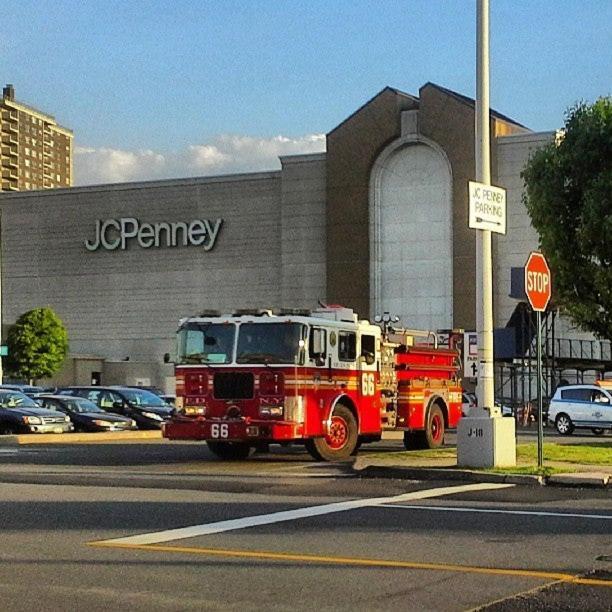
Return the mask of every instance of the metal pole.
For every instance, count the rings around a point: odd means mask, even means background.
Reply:
[[[537,340],[536,355],[537,365],[537,393],[538,415],[538,468],[543,468],[543,412],[542,389],[542,348],[541,325],[541,312],[537,310]]]
[[[477,229],[476,246],[477,289],[476,302],[476,310],[478,341],[479,365],[478,385],[477,389],[479,406],[491,409],[494,405],[493,338],[492,276],[491,231]],[[489,0],[478,0],[477,13],[477,84],[476,107],[476,145],[475,149],[476,167],[476,181],[490,186],[490,113],[489,90]]]
[[[0,213],[0,345],[2,340],[2,272],[1,249],[2,242],[1,237],[2,230],[1,217],[1,211]],[[0,357],[0,384],[4,383],[3,382],[3,370],[2,357]]]

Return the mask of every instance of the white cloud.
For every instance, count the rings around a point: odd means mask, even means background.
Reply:
[[[210,142],[206,143],[191,144],[182,151],[164,154],[150,150],[133,151],[107,148],[76,147],[74,156],[75,184],[80,185],[122,182],[207,175],[274,170],[280,167],[279,156],[320,152],[325,151],[325,134],[312,134],[296,139],[280,135],[268,139],[237,135],[219,135]]]
[[[166,163],[165,156],[150,150],[126,151],[108,148],[95,149],[88,147],[75,147],[74,161],[76,180],[76,184],[112,183],[146,179],[154,176],[163,169]]]

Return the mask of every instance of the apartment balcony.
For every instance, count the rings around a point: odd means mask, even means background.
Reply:
[[[3,121],[10,121],[17,122],[18,120],[18,112],[15,110],[2,109],[1,114]]]
[[[13,182],[9,181],[2,181],[2,191],[19,191],[19,187],[18,186],[17,181]]]
[[[2,126],[2,130],[7,133],[18,134],[19,130],[18,129],[18,125],[15,123],[8,122],[4,122]]]
[[[2,166],[3,168],[7,167],[12,168],[18,168],[18,164],[17,157],[13,157],[9,156],[3,159],[2,160]]]
[[[10,168],[3,167],[2,170],[2,178],[6,180],[17,180],[18,178],[18,171]]]
[[[5,156],[10,156],[17,157],[18,155],[18,150],[16,146],[13,146],[3,145],[1,149],[2,151],[2,155]]]
[[[2,144],[7,145],[18,145],[18,138],[12,133],[2,133],[1,140]]]

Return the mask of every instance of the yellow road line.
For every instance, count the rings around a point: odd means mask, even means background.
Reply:
[[[493,575],[525,577],[573,583],[582,585],[612,587],[612,580],[581,578],[568,574],[522,569],[490,568],[475,566],[471,566],[376,559],[354,558],[288,553],[279,553],[267,551],[234,550],[173,546],[149,544],[111,544],[104,541],[94,541],[87,544],[93,547],[129,549],[162,552],[196,554],[210,556],[218,556],[275,560],[357,566],[383,567],[457,572]]]

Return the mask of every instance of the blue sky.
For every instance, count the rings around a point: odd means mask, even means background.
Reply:
[[[387,84],[415,95],[428,80],[473,97],[475,92],[475,0],[203,0],[199,2],[183,0],[22,0],[6,5],[0,25],[0,78],[15,85],[17,98],[55,115],[59,122],[74,130],[81,162],[76,164],[77,180],[82,183],[177,175],[200,174],[269,167],[278,153],[320,150],[325,144],[321,137]],[[498,110],[537,131],[561,127],[565,109],[580,99],[589,100],[611,93],[612,61],[612,0],[491,0],[491,105]],[[96,167],[109,165],[95,174]]]

